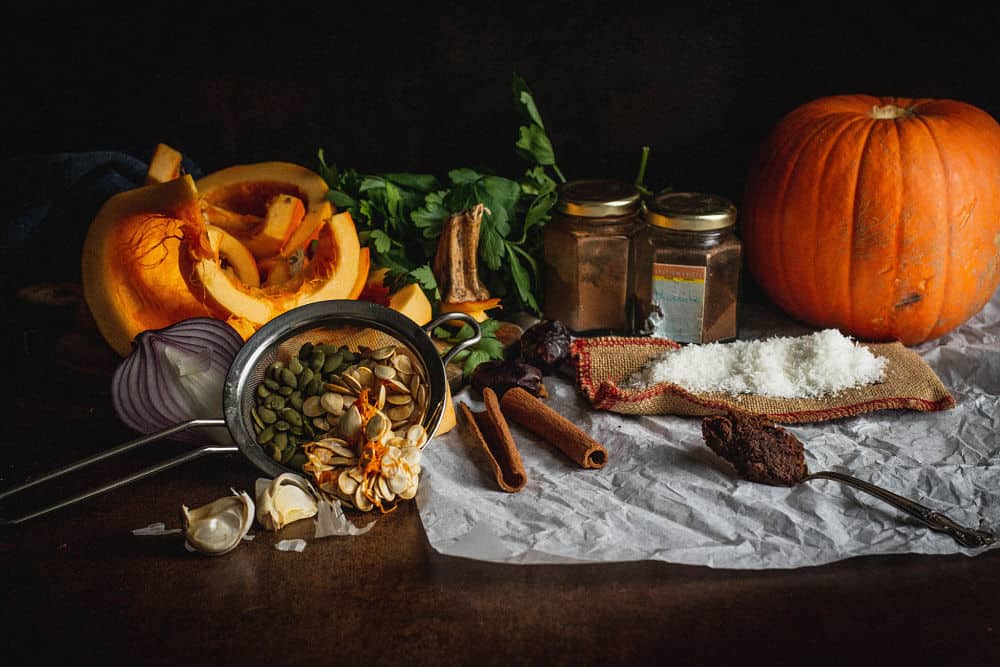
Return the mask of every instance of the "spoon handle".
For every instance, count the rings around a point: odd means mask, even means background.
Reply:
[[[844,483],[876,497],[916,518],[932,530],[947,533],[963,546],[970,547],[979,547],[993,544],[996,540],[994,535],[986,531],[967,528],[959,524],[942,514],[918,503],[870,483],[845,474],[831,471],[820,471],[808,474],[803,480],[818,479],[828,479]]]

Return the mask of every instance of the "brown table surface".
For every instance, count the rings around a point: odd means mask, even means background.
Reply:
[[[901,662],[995,664],[1000,638],[1000,550],[974,557],[901,555],[856,558],[824,566],[792,570],[736,571],[653,562],[558,566],[500,565],[442,556],[429,547],[414,502],[383,518],[365,536],[310,540],[304,553],[284,553],[272,548],[277,539],[310,535],[307,521],[275,534],[255,529],[256,539],[217,559],[186,553],[178,537],[136,537],[130,531],[158,521],[177,528],[181,503],[195,506],[240,489],[251,491],[258,472],[238,454],[204,458],[23,524],[2,529],[4,630],[3,655],[49,664],[125,661],[143,664],[337,664],[487,664],[720,663],[727,660],[795,664]],[[114,416],[109,397],[109,373],[116,361],[94,333],[71,318],[42,318],[12,310],[6,342],[15,360],[8,364],[2,416],[2,488],[134,436]],[[97,466],[69,481],[3,501],[3,516],[92,486],[190,449],[190,445],[164,443]]]

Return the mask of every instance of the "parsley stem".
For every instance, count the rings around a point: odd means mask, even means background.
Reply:
[[[555,173],[558,177],[562,183],[566,183],[566,179],[558,167],[554,162],[552,165],[552,167]]]
[[[644,182],[650,150],[650,146],[642,146],[641,153],[640,164],[635,182],[635,186],[642,192],[645,194],[649,194],[649,190],[644,186]]]

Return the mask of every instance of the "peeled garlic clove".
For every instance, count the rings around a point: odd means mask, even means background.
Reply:
[[[233,495],[222,498],[192,510],[182,504],[182,523],[187,544],[194,550],[203,554],[215,556],[227,553],[239,545],[251,526],[253,521],[255,506],[253,501],[245,492],[238,494],[233,490]]]
[[[292,473],[283,473],[265,485],[259,485],[257,492],[257,520],[265,529],[275,531],[293,522],[314,516],[318,510],[316,498],[305,479]]]

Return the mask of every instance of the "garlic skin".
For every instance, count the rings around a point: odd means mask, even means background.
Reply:
[[[187,544],[193,550],[206,555],[216,556],[226,554],[240,544],[252,525],[256,506],[253,501],[245,492],[239,493],[231,489],[233,495],[224,497],[192,510],[182,504],[182,525]]]
[[[291,523],[315,516],[318,510],[317,499],[306,479],[293,473],[283,473],[272,480],[258,479],[256,485],[257,509],[256,514],[257,520],[265,530],[276,531]]]

